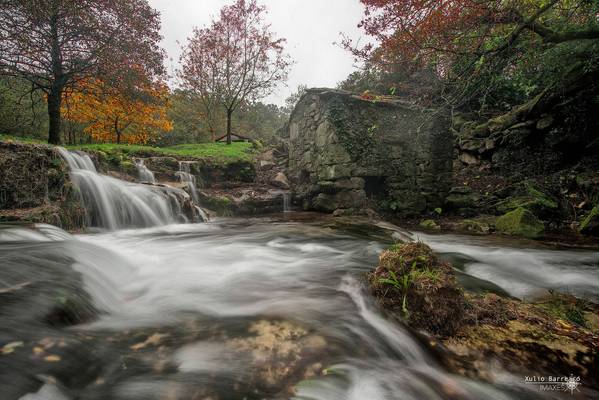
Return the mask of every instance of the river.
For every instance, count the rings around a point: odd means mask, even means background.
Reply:
[[[318,219],[305,221],[289,213],[279,218],[223,219],[207,223],[166,225],[158,227],[71,235],[52,227],[33,230],[21,227],[0,229],[0,262],[10,268],[25,271],[32,265],[62,264],[79,272],[95,309],[93,317],[69,326],[53,324],[51,328],[38,328],[35,316],[12,319],[1,331],[3,343],[22,343],[10,354],[0,355],[0,391],[10,396],[6,399],[40,400],[91,399],[255,399],[270,398],[375,400],[380,399],[509,399],[550,398],[523,384],[523,377],[498,372],[498,383],[491,385],[447,373],[410,330],[383,317],[365,291],[364,276],[376,263],[379,252],[389,245],[378,236],[332,228]],[[517,297],[531,296],[543,288],[564,288],[576,294],[599,294],[599,252],[507,246],[488,239],[464,236],[412,234],[451,260],[461,269],[461,279],[474,288],[488,286]],[[60,286],[59,277],[22,273],[21,282]],[[2,284],[15,287],[19,279]],[[55,354],[61,361],[46,358]]]

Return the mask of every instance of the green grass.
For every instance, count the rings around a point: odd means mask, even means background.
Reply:
[[[94,144],[67,146],[68,149],[102,151],[108,153],[118,153],[148,155],[157,155],[181,157],[189,157],[224,161],[247,160],[252,160],[254,152],[251,143],[232,143],[230,146],[223,143],[202,143],[198,144],[185,144],[169,147],[158,147],[135,145],[101,144]]]
[[[19,137],[11,135],[0,134],[0,141],[11,142],[27,143],[34,144],[44,144],[48,142],[46,142],[39,139],[27,137]]]
[[[65,147],[72,150],[79,150],[102,151],[106,153],[116,154],[147,155],[182,157],[209,159],[216,161],[228,162],[233,161],[248,161],[252,160],[255,153],[254,149],[251,143],[239,142],[235,142],[230,145],[223,143],[212,143],[184,144],[168,147],[158,147],[138,145],[118,144],[89,144],[66,146]],[[11,141],[25,143],[30,143],[43,144],[46,142],[31,138],[18,137],[6,135],[0,135],[0,141]]]

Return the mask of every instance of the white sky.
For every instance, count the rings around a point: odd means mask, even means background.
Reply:
[[[272,30],[276,36],[287,39],[287,51],[296,63],[292,67],[286,87],[282,86],[264,101],[282,105],[285,98],[301,84],[305,84],[309,87],[333,87],[355,69],[353,58],[349,53],[333,43],[341,40],[341,31],[355,40],[363,36],[357,26],[363,12],[363,7],[358,0],[258,0],[259,4],[265,5],[269,11],[265,19],[272,25]],[[177,67],[180,53],[180,43],[184,44],[195,26],[203,26],[209,24],[211,17],[217,16],[222,5],[232,4],[233,0],[149,0],[150,5],[161,12],[163,45],[167,52],[167,66],[169,74]]]

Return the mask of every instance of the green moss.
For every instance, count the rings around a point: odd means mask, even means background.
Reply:
[[[580,232],[584,233],[589,232],[593,229],[592,228],[599,224],[599,206],[595,206],[587,216],[582,222],[580,226]]]
[[[486,234],[490,233],[491,228],[489,223],[484,222],[470,219],[467,219],[459,222],[458,227],[459,230],[480,234]]]
[[[588,325],[585,315],[586,304],[583,300],[574,298],[573,296],[563,295],[554,293],[545,301],[538,305],[542,308],[555,317],[569,321],[586,328]]]
[[[378,127],[373,121],[368,121],[366,117],[362,123],[357,126],[352,123],[351,115],[351,111],[342,100],[335,98],[330,104],[327,115],[329,123],[335,128],[337,136],[340,142],[352,159],[358,162],[365,163],[372,161],[376,154],[376,143],[374,137]]]
[[[505,214],[497,219],[496,224],[497,230],[503,233],[530,238],[535,238],[539,236],[544,229],[543,223],[533,214],[525,208],[520,207]]]
[[[440,227],[434,220],[430,219],[424,219],[426,220],[422,220],[419,225],[422,228],[432,230],[438,230],[441,228]]]
[[[206,208],[215,212],[219,216],[230,216],[233,214],[232,205],[232,201],[228,197],[222,196],[210,196],[203,193],[200,196],[200,205]]]

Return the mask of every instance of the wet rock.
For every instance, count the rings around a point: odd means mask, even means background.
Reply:
[[[489,223],[473,219],[466,219],[461,221],[457,224],[456,229],[462,231],[477,234],[485,235],[491,233],[491,226]]]
[[[496,222],[496,229],[500,232],[511,235],[529,238],[538,238],[544,229],[544,224],[533,214],[524,208],[520,207],[512,211],[511,211],[498,218]]]
[[[527,304],[515,299],[509,299],[489,294],[482,296],[467,296],[469,306],[468,317],[453,336],[442,340],[446,351],[444,359],[446,364],[453,371],[470,377],[494,381],[500,377],[494,374],[504,369],[516,374],[526,374],[563,376],[578,375],[585,386],[597,386],[598,366],[598,357],[596,349],[599,344],[599,337],[577,324],[546,311],[542,303],[538,305]]]
[[[434,335],[442,337],[453,335],[460,325],[463,317],[465,300],[461,289],[457,284],[454,274],[450,265],[439,261],[428,246],[422,243],[408,243],[394,246],[380,255],[379,264],[374,271],[369,274],[368,278],[371,292],[375,297],[382,308],[393,316],[404,320],[415,329],[422,329]]]
[[[278,172],[271,182],[272,185],[285,189],[289,189],[289,182],[286,175],[282,172]]]

